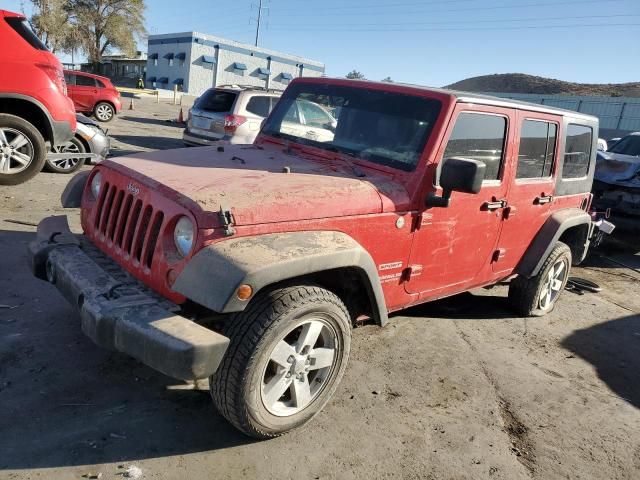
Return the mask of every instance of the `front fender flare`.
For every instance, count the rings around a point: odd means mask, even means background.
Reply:
[[[371,303],[374,320],[382,326],[388,319],[385,301],[376,266],[368,252],[355,240],[344,233],[331,231],[312,231],[269,234],[225,240],[205,247],[190,260],[173,285],[173,289],[191,300],[219,313],[241,312],[249,302],[238,299],[235,293],[239,285],[248,284],[257,292],[273,284],[305,275],[339,268],[350,267],[359,269],[366,281],[367,294]]]

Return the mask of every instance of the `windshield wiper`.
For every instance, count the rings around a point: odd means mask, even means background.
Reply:
[[[340,150],[336,147],[330,147],[326,150],[337,153],[342,154],[336,157],[337,158],[343,160],[351,169],[356,176],[360,178],[367,176],[357,165],[353,163],[349,157],[354,157],[356,156],[352,153],[345,152]]]

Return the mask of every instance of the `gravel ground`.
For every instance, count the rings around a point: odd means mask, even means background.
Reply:
[[[539,319],[516,318],[506,306],[506,287],[476,291],[411,309],[393,316],[388,327],[364,326],[355,330],[350,365],[335,397],[308,427],[271,441],[255,442],[239,434],[218,415],[206,392],[191,390],[121,354],[100,350],[80,332],[78,316],[50,285],[34,279],[26,266],[26,244],[34,238],[34,227],[9,221],[34,222],[59,211],[59,196],[69,177],[43,173],[27,184],[0,189],[0,389],[0,479],[77,479],[102,474],[101,478],[121,478],[130,466],[140,467],[144,478],[269,478],[562,479],[640,479],[640,273],[614,262],[640,269],[640,257],[631,249],[599,249],[573,274],[597,281],[604,287],[600,294],[564,293],[554,313]],[[126,110],[107,127],[114,139],[114,155],[149,149],[181,147],[181,128],[165,120],[177,117],[178,107],[141,100],[134,111]],[[78,211],[66,211],[77,229]]]

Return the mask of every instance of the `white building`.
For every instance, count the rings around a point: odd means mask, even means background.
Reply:
[[[291,79],[302,76],[318,77],[324,75],[325,65],[320,62],[293,55],[283,53],[196,32],[184,32],[158,35],[150,35],[148,39],[148,53],[146,75],[146,88],[172,89],[177,85],[180,90],[192,95],[199,95],[212,86],[233,84],[259,86],[272,89],[284,89]]]

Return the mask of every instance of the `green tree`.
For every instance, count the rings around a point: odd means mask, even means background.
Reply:
[[[75,25],[71,22],[72,14],[69,0],[32,0],[33,6],[33,12],[30,19],[30,23],[34,31],[53,53],[60,51],[67,52],[75,48],[79,47],[80,44]]]
[[[103,54],[107,53],[113,48],[130,55],[135,53],[137,40],[146,38],[146,30],[144,26],[144,16],[145,4],[144,0],[68,0],[74,16],[74,22],[78,31],[82,49],[90,62],[96,66],[101,61]]]
[[[362,73],[356,70],[353,70],[347,74],[346,77],[346,78],[351,79],[365,79],[365,75]]]

